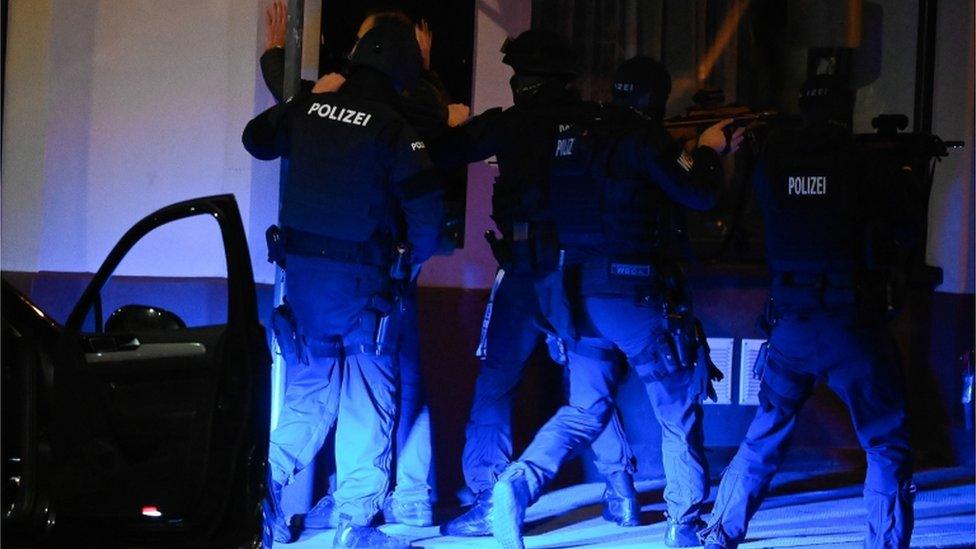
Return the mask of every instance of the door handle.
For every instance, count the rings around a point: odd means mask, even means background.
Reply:
[[[137,350],[142,345],[135,334],[104,334],[92,336],[86,338],[87,351],[93,353],[100,353]]]

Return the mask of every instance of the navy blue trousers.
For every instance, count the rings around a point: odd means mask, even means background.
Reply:
[[[533,351],[545,338],[542,317],[532,275],[506,271],[495,293],[491,318],[488,327],[485,354],[476,382],[475,393],[466,432],[466,441],[462,458],[463,471],[467,485],[476,494],[491,489],[497,477],[513,459],[512,426],[512,415],[515,393],[522,378],[526,363]],[[604,476],[620,471],[633,472],[634,456],[628,444],[616,410],[612,408],[608,413],[605,427],[591,437],[597,468]]]
[[[642,381],[662,431],[662,459],[666,477],[665,499],[670,520],[682,524],[697,521],[708,493],[708,471],[703,442],[702,409],[703,387],[697,382],[694,369],[681,369],[666,375],[663,354],[669,352],[666,341],[666,324],[659,307],[637,307],[633,297],[592,297],[582,298],[583,313],[598,335],[593,337],[581,337],[580,342],[584,347],[621,351]],[[539,495],[541,488],[555,476],[562,463],[593,441],[607,426],[615,409],[615,395],[619,379],[619,371],[612,362],[589,352],[569,350],[570,395],[567,403],[544,425],[514,466],[525,469],[533,499]]]
[[[770,339],[768,362],[762,376],[760,396],[761,404],[742,444],[723,476],[717,496],[713,515],[705,535],[706,540],[734,547],[745,538],[750,520],[761,504],[795,428],[798,413],[820,378],[848,407],[859,442],[866,452],[867,470],[863,494],[868,513],[865,546],[873,548],[908,548],[914,523],[911,449],[909,445],[902,378],[893,341],[881,323],[860,321],[852,305],[815,306],[822,296],[805,296],[783,290],[777,293],[788,299],[774,299],[781,314]]]
[[[432,445],[430,415],[420,363],[419,329],[417,314],[416,285],[412,285],[403,298],[397,355],[400,373],[399,412],[395,434],[395,489],[392,496],[399,502],[429,501],[431,492],[430,479],[432,464]]]
[[[388,316],[386,343],[394,343],[396,336],[396,325],[401,316],[393,310],[382,311],[382,298],[390,293],[388,276],[377,269],[289,255],[286,277],[287,297],[307,343],[304,350],[305,357],[289,375],[279,421],[270,438],[269,463],[273,479],[285,485],[299,472],[311,464],[332,427],[336,425],[336,466],[337,484],[334,495],[338,512],[349,517],[354,524],[368,525],[383,503],[389,487],[394,428],[397,409],[398,366],[393,352],[369,352],[376,340],[383,316]]]

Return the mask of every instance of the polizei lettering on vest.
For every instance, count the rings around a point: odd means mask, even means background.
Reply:
[[[570,156],[573,154],[573,148],[575,140],[574,138],[566,138],[557,140],[556,155],[557,157]]]
[[[366,126],[369,122],[372,115],[364,112],[333,106],[328,104],[312,103],[306,115],[316,114],[322,118],[327,118],[338,122],[360,126]]]
[[[807,195],[826,195],[826,191],[827,177],[823,176],[790,176],[788,179],[788,195],[806,196]]]

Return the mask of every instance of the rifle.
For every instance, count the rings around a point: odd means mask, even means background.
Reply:
[[[771,109],[753,109],[747,106],[732,104],[724,104],[724,93],[720,90],[700,90],[693,98],[695,105],[686,109],[686,114],[664,120],[664,127],[673,138],[679,141],[686,141],[697,138],[700,133],[709,127],[724,120],[732,119],[733,123],[726,127],[726,132],[729,136],[736,128],[744,127],[750,130],[765,124],[774,119],[779,117],[779,113]]]
[[[953,150],[964,147],[964,141],[942,140],[939,136],[924,132],[906,132],[908,117],[901,114],[882,114],[871,120],[875,133],[854,134],[854,141],[875,170],[874,178],[885,183],[887,195],[900,197],[891,203],[900,211],[893,212],[897,222],[893,228],[897,235],[898,244],[882,252],[875,250],[878,256],[870,259],[880,268],[886,308],[892,313],[897,312],[909,289],[933,290],[943,279],[942,269],[926,263],[926,236],[928,232],[928,211],[936,164]]]

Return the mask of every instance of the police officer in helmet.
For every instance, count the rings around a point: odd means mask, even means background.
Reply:
[[[420,72],[420,53],[412,26],[384,20],[363,36],[352,56],[347,80],[338,92],[313,93],[273,107],[250,122],[242,135],[245,148],[258,159],[289,158],[289,172],[279,213],[283,244],[276,260],[286,271],[286,294],[304,339],[301,361],[305,363],[288,382],[279,423],[271,434],[269,495],[265,504],[266,536],[285,543],[293,538],[280,508],[280,489],[313,461],[333,423],[337,423],[337,487],[334,495],[339,518],[335,547],[406,547],[403,543],[369,526],[387,495],[390,473],[391,438],[396,410],[397,367],[394,358],[397,325],[398,290],[411,278],[408,262],[418,266],[435,251],[443,213],[439,187],[423,143],[394,109],[400,90],[412,88]]]
[[[667,481],[665,492],[669,521],[664,543],[670,546],[698,545],[697,533],[704,525],[699,516],[709,488],[704,455],[701,400],[711,391],[711,378],[715,373],[700,325],[695,319],[677,266],[664,249],[659,213],[673,202],[696,209],[707,209],[715,205],[722,179],[720,151],[735,151],[743,138],[741,130],[726,136],[723,130],[732,121],[725,121],[705,131],[690,154],[671,141],[660,122],[670,85],[666,70],[654,61],[643,57],[623,64],[614,85],[618,105],[604,107],[579,101],[565,105],[557,119],[558,131],[552,138],[545,204],[538,229],[550,236],[546,260],[537,262],[536,285],[543,313],[565,342],[569,360],[570,399],[544,427],[517,461],[504,470],[493,490],[493,533],[505,549],[523,548],[521,529],[525,511],[566,460],[607,426],[620,376],[614,367],[613,355],[621,352],[643,383],[662,430],[663,460]]]
[[[394,455],[395,483],[383,509],[384,522],[428,527],[434,522],[429,480],[432,462],[430,420],[420,362],[419,328],[417,321],[416,282],[407,285],[401,295],[401,313],[404,318],[400,322],[397,359],[400,374]],[[446,104],[447,93],[436,73],[429,69],[430,55],[430,30],[425,23],[416,26],[424,67],[414,89],[402,91],[395,108],[425,142],[447,129],[451,121],[448,114],[463,106]],[[261,70],[269,90],[278,101],[282,100],[285,57],[284,50],[287,10],[282,0],[276,0],[267,10],[267,48],[260,60]],[[299,338],[287,301],[273,311],[272,321],[280,351],[289,368],[297,368],[293,341]],[[318,500],[313,507],[299,517],[292,517],[292,524],[307,530],[335,529],[338,517],[332,496],[326,495]],[[357,39],[362,37],[378,23],[387,20],[413,25],[412,21],[401,9],[379,6],[366,12],[357,32]],[[318,82],[302,81],[302,90],[320,92],[337,91],[346,79],[341,73],[324,75]]]
[[[509,109],[491,109],[448,133],[430,150],[436,164],[446,168],[497,156],[499,175],[493,188],[492,216],[502,236],[492,240],[492,251],[499,263],[499,271],[483,326],[479,355],[482,359],[466,433],[462,463],[467,486],[477,495],[472,509],[441,527],[444,535],[473,536],[490,535],[491,489],[498,475],[513,458],[511,417],[515,393],[532,350],[546,338],[559,358],[559,346],[540,310],[534,287],[534,264],[537,260],[538,236],[535,225],[545,190],[558,114],[579,100],[579,93],[572,85],[578,70],[577,58],[566,40],[550,31],[530,30],[505,43],[503,61],[515,70],[510,82],[515,105]],[[639,509],[633,484],[634,458],[615,412],[606,430],[592,443],[598,470],[608,479],[604,498],[604,518],[624,526],[637,526]]]
[[[816,75],[806,82],[798,98],[804,126],[771,134],[753,177],[765,221],[767,258],[773,276],[765,323],[771,330],[761,379],[760,406],[743,443],[723,476],[710,523],[702,537],[708,549],[733,548],[745,539],[750,519],[761,504],[796,425],[797,414],[819,380],[823,380],[849,408],[854,429],[868,457],[863,499],[867,508],[866,547],[909,548],[913,525],[913,496],[911,452],[906,425],[905,399],[893,342],[885,328],[867,258],[868,231],[887,222],[888,212],[877,210],[881,200],[880,182],[869,173],[869,162],[857,149],[850,135],[854,95],[844,82],[832,75]]]
[[[649,123],[661,124],[664,119],[665,109],[672,85],[670,74],[666,67],[658,60],[645,56],[638,56],[627,60],[619,66],[614,76],[612,95],[614,104],[632,109],[635,113],[647,118]]]

